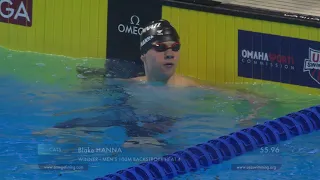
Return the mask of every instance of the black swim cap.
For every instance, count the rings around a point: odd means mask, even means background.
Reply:
[[[160,42],[171,41],[179,42],[180,38],[175,28],[166,20],[159,20],[157,21],[153,21],[147,25],[146,26],[142,31],[140,38],[140,46],[141,54],[145,54],[148,50],[152,48],[152,43],[156,41]]]

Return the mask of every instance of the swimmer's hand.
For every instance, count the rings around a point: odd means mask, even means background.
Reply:
[[[247,91],[238,89],[234,95],[234,90],[227,88],[216,87],[206,84],[208,83],[203,83],[200,87],[205,89],[209,89],[219,91],[228,94],[236,99],[241,100],[247,100],[252,106],[252,110],[253,111],[249,112],[249,115],[243,119],[240,120],[240,124],[246,126],[251,126],[256,124],[251,120],[257,118],[259,110],[261,110],[268,102],[269,101],[268,98],[264,97],[260,96],[262,95],[257,95]]]
[[[261,109],[267,104],[269,100],[267,98],[252,94],[243,92],[245,93],[239,91],[237,94],[237,96],[238,98],[247,100],[252,106],[253,107],[252,110],[249,115],[245,118],[240,120],[240,124],[246,127],[255,125],[254,121],[251,121],[259,116],[258,115],[258,114]]]

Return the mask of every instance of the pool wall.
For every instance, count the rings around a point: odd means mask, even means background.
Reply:
[[[182,61],[178,69],[180,73],[208,81],[214,84],[237,83],[264,83],[273,81],[276,84],[283,83],[283,86],[306,92],[319,92],[320,80],[319,68],[316,70],[317,78],[311,77],[308,72],[303,70],[305,59],[309,59],[309,47],[318,52],[320,49],[320,23],[319,18],[303,16],[305,19],[296,18],[294,14],[288,14],[262,10],[256,10],[251,8],[232,5],[212,5],[204,4],[186,3],[179,1],[168,0],[163,7],[163,18],[169,20],[178,29],[181,36],[183,46],[181,58]],[[247,58],[242,57],[242,49],[247,49],[252,53],[257,52],[257,58],[251,57],[246,52]],[[269,56],[266,60],[264,57],[264,52]],[[311,88],[303,88],[307,86],[315,88],[313,91]],[[272,62],[271,56],[275,56]],[[293,84],[302,86],[291,86]]]
[[[107,0],[22,0],[8,1],[1,1],[2,13],[8,16],[12,14],[11,18],[5,18],[0,15],[0,29],[0,46],[10,49],[60,55],[75,57],[82,57],[105,58],[106,51],[107,13]],[[24,14],[28,14],[30,21],[24,17],[18,16],[19,24],[11,24],[17,12]],[[23,3],[27,13],[22,10],[19,11],[19,6]],[[6,6],[11,9],[6,10]]]
[[[154,17],[161,17],[170,21],[177,29],[180,34],[182,46],[180,63],[178,69],[179,73],[207,81],[213,84],[258,83],[273,83],[299,92],[312,93],[319,93],[320,82],[319,64],[318,59],[320,44],[319,18],[315,17],[253,9],[248,7],[232,5],[224,5],[211,1],[197,1],[167,0],[163,1],[151,0],[147,1],[143,0],[135,1],[124,0],[118,1],[96,0],[72,0],[68,1],[60,0],[17,0],[10,6],[10,1],[1,1],[3,14],[10,14],[10,10],[3,8],[6,6],[12,9],[14,13],[8,18],[0,17],[0,45],[10,49],[78,57],[106,58],[117,49],[119,53],[111,57],[122,59],[122,55],[131,53],[135,54],[134,59],[139,61],[137,54],[139,50],[139,31],[144,24]],[[23,3],[30,18],[30,22],[24,17],[14,18],[19,9],[20,4]],[[306,59],[310,59],[310,55],[314,55],[309,69],[305,70]],[[152,9],[153,14],[142,12]],[[124,30],[119,30],[120,24],[124,25]],[[118,31],[119,34],[112,34],[111,31]],[[117,16],[109,13],[119,12]],[[120,50],[116,47],[126,47]],[[122,35],[119,31],[125,31]],[[154,5],[158,3],[162,6]]]

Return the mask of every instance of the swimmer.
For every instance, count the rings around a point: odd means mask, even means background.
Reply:
[[[144,65],[145,74],[146,75],[130,79],[135,81],[150,82],[159,82],[167,85],[184,87],[189,86],[195,86],[197,85],[196,81],[186,77],[176,74],[176,68],[180,59],[180,51],[181,45],[180,38],[175,28],[166,20],[157,20],[150,23],[144,28],[140,37],[140,41],[141,59]]]
[[[198,87],[220,91],[229,92],[227,89],[223,89],[216,87],[205,85],[205,84],[190,78],[176,74],[176,68],[178,63],[180,59],[180,51],[181,45],[180,38],[175,28],[166,20],[157,20],[150,23],[144,28],[140,37],[140,43],[141,59],[144,65],[145,75],[138,77],[130,79],[134,81],[151,82],[160,82],[170,86],[185,87]],[[253,111],[247,118],[240,120],[240,124],[241,123],[248,125],[253,125],[246,120],[254,119],[257,114],[257,111],[263,107],[266,103],[266,99],[260,98],[251,94],[237,92],[236,97],[247,100],[254,106]]]
[[[140,40],[141,59],[144,65],[145,76],[142,76],[129,79],[130,82],[140,82],[151,83],[155,82],[162,83],[165,85],[179,87],[195,87],[219,90],[229,95],[229,91],[225,89],[220,89],[210,86],[206,86],[193,79],[176,74],[176,68],[180,58],[180,52],[181,44],[179,36],[174,27],[167,20],[158,20],[150,23],[144,29],[141,35]],[[134,110],[130,107],[123,109],[125,102],[118,107],[119,113],[115,109],[107,111],[105,115],[91,118],[75,118],[55,125],[50,132],[54,132],[54,135],[61,130],[72,129],[78,129],[82,132],[102,132],[107,128],[111,126],[117,126],[126,127],[129,140],[126,141],[125,145],[130,146],[137,144],[142,144],[146,141],[146,137],[150,137],[149,140],[155,134],[161,133],[166,133],[170,128],[179,118],[165,117],[161,117],[157,115],[151,115],[151,117],[144,117],[134,113]],[[263,107],[265,103],[265,99],[259,98],[251,94],[245,93],[234,94],[237,98],[248,100],[253,106],[252,113],[246,118],[242,120],[244,126],[250,126],[252,125],[250,120],[255,118],[259,109]],[[151,120],[147,122],[144,122],[142,126],[135,123],[142,122],[139,119]],[[161,141],[155,139],[151,141],[156,145],[162,144]],[[47,132],[43,134],[49,134]]]

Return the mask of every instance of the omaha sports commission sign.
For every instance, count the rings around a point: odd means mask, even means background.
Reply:
[[[266,80],[271,81],[316,88],[320,88],[320,44],[319,42],[295,38],[275,35],[261,33],[241,30],[238,30],[238,76],[242,77]]]
[[[25,26],[31,27],[32,25],[32,10],[33,0],[0,0],[0,22]]]

